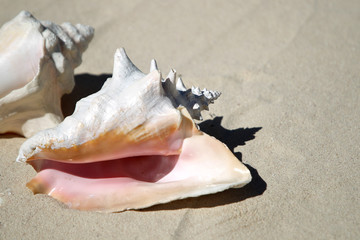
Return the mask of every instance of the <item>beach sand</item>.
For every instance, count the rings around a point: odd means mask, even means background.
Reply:
[[[114,50],[124,46],[129,56],[141,70],[148,71],[151,59],[155,58],[164,75],[172,68],[176,69],[188,86],[193,85],[221,91],[222,95],[211,108],[204,121],[200,125],[201,129],[223,141],[252,172],[253,181],[245,187],[211,195],[177,201],[141,210],[109,214],[73,210],[45,195],[34,195],[24,185],[36,174],[31,166],[15,162],[20,146],[26,139],[13,135],[0,135],[0,239],[360,239],[360,193],[359,189],[360,143],[360,1],[307,0],[299,1],[85,1],[2,1],[0,3],[0,25],[11,19],[22,10],[29,10],[36,18],[57,23],[67,22],[88,24],[95,28],[95,36],[83,58],[83,63],[76,71],[76,91],[63,99],[64,112],[70,115],[76,100],[99,88],[112,71]]]

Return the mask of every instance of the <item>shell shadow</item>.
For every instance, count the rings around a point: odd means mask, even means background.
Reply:
[[[75,108],[77,101],[94,93],[99,91],[103,85],[106,80],[112,76],[111,74],[91,75],[93,74],[79,74],[74,76],[75,84],[74,89],[70,94],[66,94],[62,96],[61,100],[61,104],[62,110],[64,117],[66,117],[72,114]]]
[[[0,139],[5,139],[20,138],[24,138],[24,137],[16,133],[8,132],[9,133],[0,134]]]
[[[248,198],[254,197],[263,194],[267,187],[267,183],[263,180],[256,169],[247,164],[245,164],[250,171],[252,176],[252,181],[244,187],[237,189],[230,189],[223,192],[192,198],[177,200],[166,204],[156,205],[149,208],[137,211],[149,211],[172,210],[188,208],[211,208],[216,206],[220,206],[242,201]],[[242,160],[242,156],[241,152],[234,152],[234,149],[238,146],[245,145],[247,141],[253,140],[256,134],[262,127],[248,128],[240,128],[232,130],[227,129],[220,125],[223,117],[215,117],[214,119],[205,121],[199,124],[200,129],[204,132],[216,138],[228,146],[228,147],[241,162]]]

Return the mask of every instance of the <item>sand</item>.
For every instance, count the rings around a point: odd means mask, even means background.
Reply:
[[[156,58],[164,74],[173,66],[188,84],[218,90],[223,93],[200,126],[205,131],[223,141],[252,172],[253,182],[241,189],[234,189],[212,195],[182,200],[137,211],[108,214],[72,210],[48,196],[32,194],[24,185],[36,174],[30,166],[14,162],[19,149],[25,139],[12,135],[1,135],[0,141],[0,239],[356,239],[360,237],[359,151],[360,133],[359,129],[360,109],[360,1],[311,1],[126,1],[63,1],[0,1],[0,24],[5,23],[26,8],[38,18],[60,23],[66,21],[92,25],[96,30],[95,37],[83,57],[83,64],[76,70],[77,92],[63,101],[65,111],[70,114],[76,98],[96,90],[112,71],[115,48],[125,47],[129,56],[142,70],[147,71],[151,58]]]

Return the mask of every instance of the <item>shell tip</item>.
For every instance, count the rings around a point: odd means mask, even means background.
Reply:
[[[150,72],[155,71],[153,70],[158,70],[157,63],[155,59],[152,59],[150,65]]]
[[[186,91],[186,88],[181,78],[182,77],[179,77],[176,83],[176,89],[179,91]]]
[[[171,69],[166,79],[168,79],[174,84],[175,83],[176,75],[176,70],[172,69]]]

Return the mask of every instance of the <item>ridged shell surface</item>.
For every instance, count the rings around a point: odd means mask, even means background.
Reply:
[[[113,76],[107,80],[100,91],[79,101],[73,114],[55,128],[42,131],[26,141],[22,146],[17,160],[30,163],[39,174],[26,185],[35,193],[45,193],[75,209],[108,212],[142,208],[179,199],[217,192],[233,187],[241,187],[251,180],[250,172],[230,151],[226,146],[214,138],[198,130],[188,109],[195,105],[192,91],[185,88],[181,79],[175,80],[175,71],[171,71],[167,78],[162,79],[155,62],[152,61],[149,75],[143,73],[130,61],[123,48],[115,52]],[[183,95],[178,90],[179,81],[183,92],[188,93]],[[209,95],[207,99],[218,97],[213,90],[214,96]]]
[[[41,130],[55,126],[63,120],[63,115],[61,111],[60,101],[63,94],[71,92],[74,86],[74,68],[80,65],[82,54],[86,49],[94,34],[93,28],[80,24],[73,25],[69,23],[57,25],[49,21],[39,21],[28,12],[22,11],[19,15],[2,26],[0,32],[0,133],[12,132],[29,137]]]

